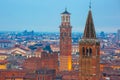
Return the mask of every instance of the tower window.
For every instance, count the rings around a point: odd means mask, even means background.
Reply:
[[[64,23],[65,21],[65,17],[63,15],[62,20]]]
[[[71,33],[69,33],[69,37],[71,37]]]
[[[86,56],[89,56],[89,53],[87,47],[86,50]]]
[[[93,49],[89,48],[89,55],[92,56],[92,50]]]
[[[69,18],[70,17],[66,16],[66,20],[68,23]]]
[[[82,55],[85,56],[85,48],[83,46],[82,51]]]
[[[96,52],[96,56],[100,55],[99,54],[99,49],[97,49]]]

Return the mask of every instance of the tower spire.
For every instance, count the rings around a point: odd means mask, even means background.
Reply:
[[[87,19],[84,32],[83,38],[86,39],[96,39],[96,34],[94,26],[93,18],[92,17],[92,12],[93,11],[89,10]]]

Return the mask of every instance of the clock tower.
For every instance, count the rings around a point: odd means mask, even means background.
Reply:
[[[71,57],[72,49],[72,45],[71,34],[71,30],[72,28],[70,22],[70,14],[67,10],[66,8],[65,10],[62,14],[61,12],[61,18],[60,33],[60,66],[59,70],[62,71],[71,71],[72,67],[72,55]]]

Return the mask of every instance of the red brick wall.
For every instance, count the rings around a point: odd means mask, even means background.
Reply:
[[[57,72],[58,70],[58,56],[55,52],[55,54],[46,53],[42,53],[41,58],[35,57],[30,58],[26,59],[26,60],[23,65],[24,69],[33,70],[44,69],[42,68],[55,69]]]

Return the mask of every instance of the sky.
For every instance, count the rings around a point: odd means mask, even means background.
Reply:
[[[84,30],[85,24],[89,9],[89,4],[90,0],[0,0],[0,31],[22,31],[26,30],[30,31],[33,30],[37,32],[59,32],[59,26],[61,23],[61,17],[60,13],[64,12],[65,8],[71,13],[71,19],[72,31],[75,32],[83,32]],[[91,0],[92,6],[92,11],[94,22],[95,27],[97,32],[105,31],[106,32],[117,32],[118,29],[120,29],[120,0]]]

